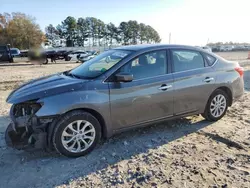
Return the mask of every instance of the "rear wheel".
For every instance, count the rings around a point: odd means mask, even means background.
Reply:
[[[13,63],[14,61],[12,56],[9,60],[9,63]]]
[[[89,113],[82,111],[72,111],[67,114],[60,120],[56,126],[53,136],[53,144],[56,149],[59,153],[68,157],[79,157],[84,155],[88,153],[93,150],[96,145],[99,141],[101,136],[101,127],[99,122],[94,116]]]
[[[226,113],[228,106],[228,101],[229,103],[228,96],[223,90],[217,89],[210,97],[206,106],[205,112],[202,115],[206,120],[211,121],[216,121],[222,118]]]

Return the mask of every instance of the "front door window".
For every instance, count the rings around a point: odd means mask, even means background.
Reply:
[[[120,70],[120,72],[128,72],[133,74],[133,79],[136,80],[149,78],[157,76],[166,74],[167,72],[167,66],[166,51],[164,50],[159,50],[161,51],[156,51],[144,54],[141,55],[134,59],[128,63],[123,67]]]

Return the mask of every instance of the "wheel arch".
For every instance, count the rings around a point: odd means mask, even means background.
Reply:
[[[226,86],[220,86],[222,87],[218,87],[215,91],[219,89],[224,91],[228,96],[229,100],[229,105],[227,106],[232,106],[233,99],[232,92],[230,88]]]
[[[212,96],[217,92],[219,91],[223,92],[228,95],[228,105],[226,106],[231,106],[233,101],[232,97],[232,93],[230,88],[226,86],[221,86],[217,88],[216,88],[210,95],[207,101],[206,106],[203,113],[201,113],[202,116],[209,121],[216,121],[223,117],[224,116],[222,113],[222,116],[217,119],[215,118],[214,120],[214,117],[211,117],[208,112],[209,111],[208,109],[209,105],[209,101],[212,100]],[[224,113],[225,114],[226,110]]]
[[[94,116],[99,122],[101,126],[102,132],[102,137],[105,137],[103,138],[107,137],[107,130],[106,123],[103,117],[100,113],[93,109],[89,108],[75,108],[77,109],[73,109],[68,111],[61,115],[61,116],[73,111],[80,110],[87,112]]]
[[[206,106],[210,98],[216,90],[222,90],[228,95],[229,99],[229,105],[227,106],[231,106],[233,101],[232,92],[230,88],[226,86],[219,86],[221,87],[217,87],[214,91],[213,89],[213,93],[212,91],[208,98],[206,102]]]
[[[106,138],[109,137],[108,134],[108,130],[106,124],[106,123],[103,117],[100,113],[95,110],[88,108],[74,108],[76,109],[72,109],[68,111],[67,111],[56,118],[53,121],[48,128],[48,146],[51,147],[52,145],[52,136],[55,129],[57,123],[58,123],[62,116],[73,111],[81,110],[89,113],[95,117],[99,122],[101,126],[101,136],[102,138]]]

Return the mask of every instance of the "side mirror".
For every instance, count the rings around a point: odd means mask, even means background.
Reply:
[[[133,75],[129,73],[120,73],[116,74],[115,78],[116,76],[116,81],[121,82],[131,82],[133,79]]]

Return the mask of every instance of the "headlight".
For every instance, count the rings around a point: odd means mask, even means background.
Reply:
[[[31,116],[35,114],[42,106],[42,104],[34,102],[34,101],[30,102],[29,102],[17,104],[13,106],[13,113],[14,117],[27,116]]]

